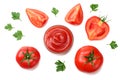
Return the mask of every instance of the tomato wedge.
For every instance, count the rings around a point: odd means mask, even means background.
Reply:
[[[110,29],[108,24],[105,22],[106,18],[105,17],[103,18],[102,19],[96,16],[93,16],[89,18],[86,23],[85,27],[87,35],[89,40],[100,40],[104,38],[108,35]]]
[[[80,25],[82,23],[83,19],[83,11],[81,6],[80,3],[76,5],[72,8],[70,10],[67,14],[65,18],[65,21],[73,25]]]
[[[95,72],[96,71],[102,66],[103,62],[103,57],[101,53],[97,48],[93,46],[87,45],[88,46],[84,46],[79,49],[76,53],[75,58],[75,64],[78,69],[79,70],[85,72]]]
[[[68,51],[71,47],[73,42],[73,35],[71,31],[66,27],[62,25],[55,25],[51,27],[45,32],[44,39],[45,45],[49,51],[56,53],[64,53]]]
[[[34,9],[26,8],[26,12],[28,17],[30,21],[35,27],[40,28],[44,26],[48,20],[48,16],[43,12],[39,10]]]

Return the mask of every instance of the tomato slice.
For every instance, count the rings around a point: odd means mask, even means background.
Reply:
[[[109,31],[109,25],[107,23],[102,21],[101,18],[100,18],[96,16],[93,16],[89,18],[86,23],[85,27],[87,35],[89,40],[100,40],[104,38],[108,35]]]
[[[81,6],[80,3],[76,5],[71,9],[70,10],[67,14],[65,18],[65,21],[73,25],[78,25],[82,23],[83,19],[83,11]]]
[[[84,46],[79,49],[76,53],[75,58],[75,64],[78,69],[79,70],[85,72],[94,72],[98,70],[98,68],[99,70],[103,63],[103,56],[99,50],[95,47],[94,46],[86,45],[88,46]]]
[[[45,32],[44,39],[45,44],[49,51],[56,53],[64,53],[68,51],[71,47],[73,42],[73,36],[71,31],[66,27],[62,25],[55,25],[51,27]]]
[[[48,20],[48,16],[43,12],[39,10],[27,8],[26,11],[28,17],[30,21],[35,27],[40,28],[44,26]]]

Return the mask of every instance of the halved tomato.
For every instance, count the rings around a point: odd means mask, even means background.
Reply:
[[[100,18],[96,16],[93,16],[89,18],[86,23],[85,27],[87,35],[89,40],[100,40],[104,38],[108,35],[110,28],[109,30],[109,25],[105,22],[106,18],[105,17],[101,18]]]

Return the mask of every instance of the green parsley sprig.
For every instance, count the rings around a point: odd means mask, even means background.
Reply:
[[[9,24],[11,23],[7,24],[4,28],[9,31],[11,31],[13,28],[11,24]]]
[[[12,18],[14,20],[20,20],[20,13],[18,12],[11,12]]]
[[[97,11],[99,6],[98,4],[91,4],[90,7],[92,11]]]
[[[113,49],[116,49],[118,46],[116,42],[117,41],[111,41],[111,43],[107,45],[111,45],[109,46]]]
[[[51,11],[55,16],[59,13],[59,10],[57,8],[53,7]]]
[[[21,40],[23,36],[23,34],[21,30],[17,30],[13,35],[17,40]]]
[[[66,68],[65,64],[63,63],[65,62],[60,62],[62,61],[58,60],[54,63],[58,66],[56,66],[56,70],[57,72],[62,71],[64,71]]]

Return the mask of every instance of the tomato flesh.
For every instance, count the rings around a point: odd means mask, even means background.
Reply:
[[[66,27],[62,25],[55,25],[51,27],[45,32],[44,39],[45,44],[48,49],[49,50],[56,53],[62,53],[68,51],[72,45],[73,41],[73,36],[71,31]]]

